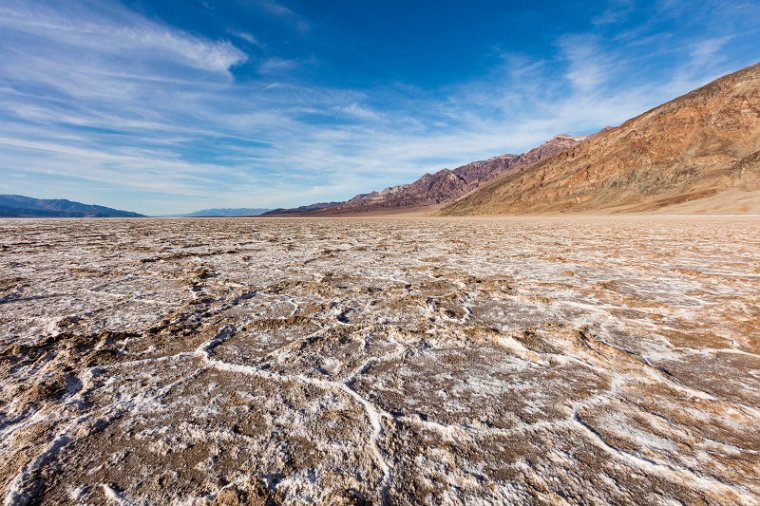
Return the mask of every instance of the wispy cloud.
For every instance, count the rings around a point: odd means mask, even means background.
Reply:
[[[280,1],[276,0],[239,0],[244,2],[245,4],[277,17],[290,24],[300,32],[305,34],[310,28],[310,22]]]
[[[691,53],[692,64],[696,66],[701,66],[710,61],[716,58],[721,48],[730,40],[731,36],[725,36],[697,41],[693,46]]]
[[[566,35],[560,39],[559,44],[562,54],[567,61],[569,66],[566,77],[579,92],[588,93],[604,84],[609,74],[604,67],[608,65],[607,56],[599,47],[598,40],[594,35]]]
[[[635,9],[635,0],[611,0],[605,10],[600,14],[592,19],[592,23],[595,25],[608,25],[618,23],[626,19]]]
[[[228,41],[210,41],[157,24],[126,10],[121,10],[119,18],[107,17],[96,12],[87,12],[83,18],[73,12],[63,12],[59,10],[25,2],[10,2],[0,6],[0,29],[32,37],[37,45],[46,40],[60,55],[64,51],[86,52],[99,56],[117,56],[121,59],[138,59],[142,61],[159,60],[168,60],[181,65],[187,65],[203,71],[227,73],[230,68],[245,61],[248,56]]]
[[[295,60],[283,58],[273,57],[262,60],[257,67],[260,74],[269,76],[283,73],[292,70],[297,67],[298,63]]]
[[[259,47],[265,47],[265,45],[256,37],[252,34],[248,32],[240,31],[234,31],[234,30],[230,32],[233,36],[245,41],[246,42],[251,45]]]
[[[487,72],[447,86],[424,89],[401,81],[354,88],[315,84],[305,71],[320,64],[307,53],[299,57],[274,52],[259,35],[239,28],[224,32],[235,41],[198,35],[147,18],[116,3],[33,3],[9,0],[0,5],[0,181],[0,193],[28,193],[43,197],[64,196],[151,213],[180,212],[206,207],[271,207],[345,198],[353,194],[413,180],[423,173],[507,152],[521,152],[561,132],[582,134],[619,122],[752,60],[725,56],[742,39],[717,29],[673,43],[652,36],[648,19],[626,28],[637,35],[623,40],[598,31],[558,35],[551,53],[540,57],[510,51]],[[305,18],[287,6],[268,0],[250,0],[257,9],[296,25]],[[240,77],[238,69],[247,65],[255,73]]]

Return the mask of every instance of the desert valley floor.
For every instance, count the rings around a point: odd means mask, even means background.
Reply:
[[[578,217],[572,218],[437,219],[3,220],[0,232],[0,488],[7,504],[759,504],[760,488],[760,217]]]

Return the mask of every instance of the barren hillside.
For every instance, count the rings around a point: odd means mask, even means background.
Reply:
[[[550,159],[506,176],[443,209],[441,214],[452,215],[557,212],[647,212],[667,209],[672,205],[682,209],[687,202],[689,212],[751,212],[758,208],[755,201],[760,184],[760,65],[755,65],[722,78],[652,110]]]
[[[332,203],[326,206],[319,204],[291,209],[278,209],[265,214],[267,216],[308,216],[312,215],[327,216],[347,216],[369,214],[391,214],[401,212],[420,211],[431,212],[476,190],[483,185],[516,170],[520,170],[564,151],[582,142],[586,137],[576,137],[560,134],[539,146],[519,155],[507,154],[469,163],[451,170],[443,169],[433,174],[426,174],[412,183],[390,187],[380,191],[357,195],[347,201]]]

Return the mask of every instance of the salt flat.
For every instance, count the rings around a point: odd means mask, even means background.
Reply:
[[[689,217],[443,219],[390,219],[0,220],[0,484],[6,504],[304,504],[759,504],[760,484],[760,218]]]

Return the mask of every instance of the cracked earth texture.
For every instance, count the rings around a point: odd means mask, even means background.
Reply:
[[[308,220],[290,219],[0,221],[0,486],[6,504],[759,504],[760,477],[760,218],[589,218]]]

